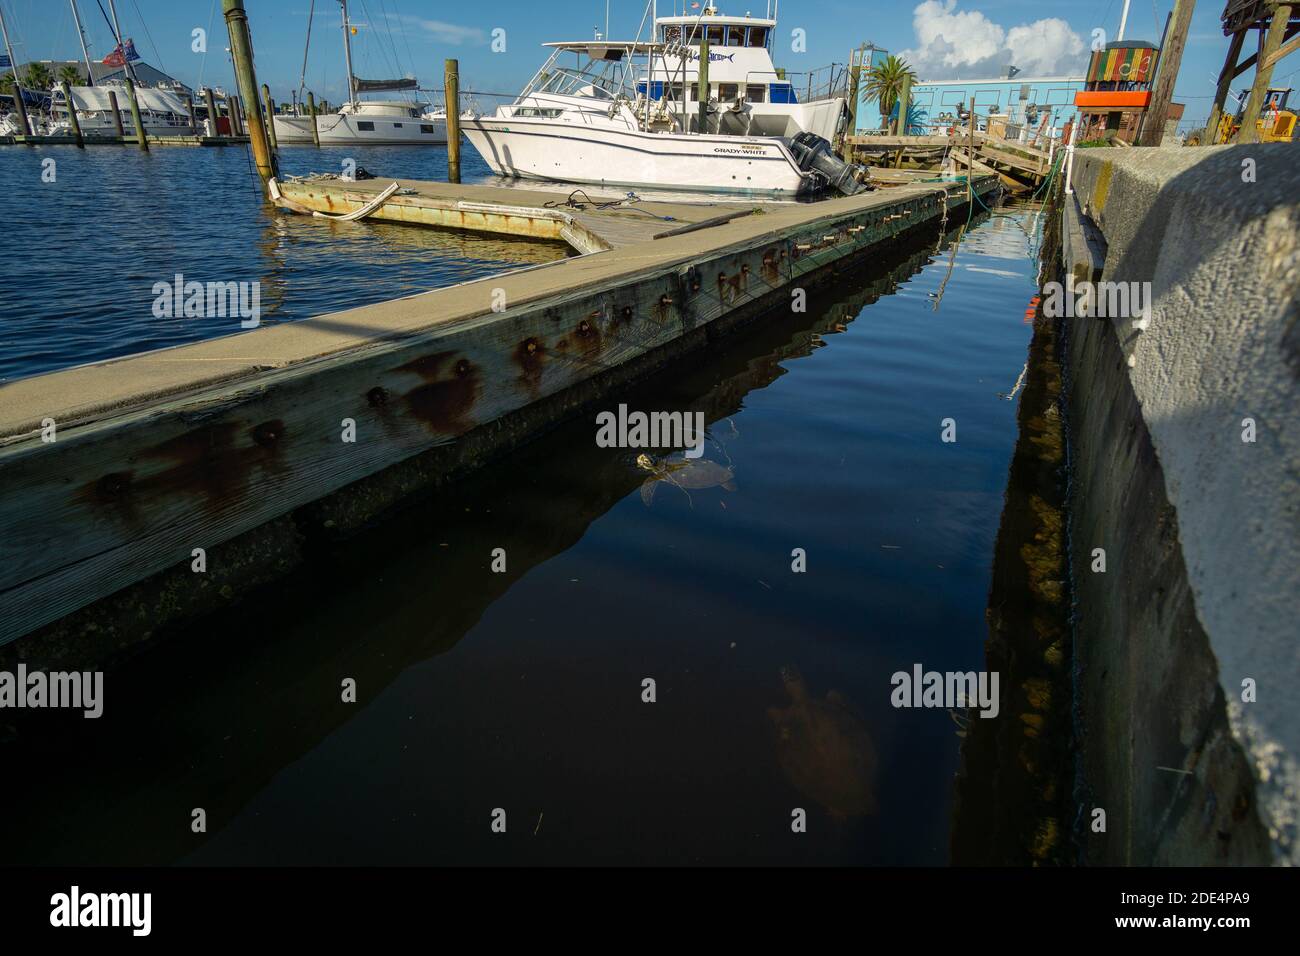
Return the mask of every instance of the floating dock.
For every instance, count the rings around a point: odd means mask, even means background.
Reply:
[[[248,135],[232,136],[213,136],[177,134],[160,136],[148,135],[147,140],[149,146],[200,146],[213,147],[248,144]],[[39,136],[9,135],[0,137],[0,145],[52,146],[57,145],[78,145],[78,139],[75,135]],[[97,135],[83,137],[82,144],[86,146],[109,145],[139,145],[136,136]]]
[[[100,601],[103,620],[68,622],[46,642],[109,653],[202,605],[210,581],[223,577],[241,587],[278,572],[277,525],[310,504],[321,534],[346,533],[415,490],[477,465],[765,309],[790,302],[792,288],[814,284],[847,259],[872,253],[907,231],[933,229],[937,238],[967,212],[967,185],[952,181],[908,184],[818,203],[708,205],[636,204],[670,221],[620,207],[564,210],[529,203],[564,200],[565,193],[417,183],[382,207],[398,221],[448,220],[462,228],[560,238],[607,249],[402,299],[25,379],[0,387],[0,482],[7,491],[0,515],[0,644],[29,633]],[[391,181],[285,184],[284,193],[298,203],[348,210]],[[203,548],[211,575],[190,572],[195,548]],[[995,176],[975,179],[977,196],[997,190]]]

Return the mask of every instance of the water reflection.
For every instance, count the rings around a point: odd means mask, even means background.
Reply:
[[[308,566],[234,610],[162,643],[109,676],[110,703],[98,722],[21,720],[2,759],[24,769],[23,827],[2,842],[4,859],[67,863],[738,862],[943,862],[957,748],[948,714],[891,710],[887,674],[923,654],[974,667],[980,654],[987,562],[1012,438],[1009,407],[981,383],[1023,360],[1022,295],[1011,291],[1011,323],[974,330],[992,287],[955,285],[936,319],[925,293],[936,281],[932,238],[844,272],[834,285],[810,291],[807,313],[778,312],[609,401],[702,414],[710,435],[708,461],[738,477],[734,493],[718,484],[683,495],[661,481],[649,510],[639,500],[648,476],[632,451],[596,447],[589,415],[573,420],[467,480],[448,485],[353,540],[314,551]],[[940,419],[927,394],[948,385],[943,407],[967,423],[965,465],[910,435]],[[509,806],[512,838],[494,840],[484,821],[493,807]],[[817,574],[789,574],[791,546],[807,546]],[[788,824],[792,806],[809,809],[809,832],[794,839]],[[647,674],[659,680],[659,701],[650,710],[639,698]],[[192,808],[206,809],[210,832],[190,832]],[[342,679],[356,681],[359,704],[340,702]],[[496,548],[508,555],[504,573],[489,570]],[[935,507],[938,488],[963,507]],[[884,313],[864,307],[893,292]]]

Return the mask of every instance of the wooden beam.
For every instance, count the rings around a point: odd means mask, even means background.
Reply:
[[[1300,36],[1293,36],[1293,38],[1286,42],[1276,51],[1268,56],[1263,63],[1264,68],[1270,68],[1286,56],[1300,48]],[[1300,27],[1293,26],[1288,29],[1288,34],[1295,34],[1300,31]]]
[[[1166,121],[1184,50],[1196,0],[1175,0],[1169,26],[1160,56],[1157,76],[1150,105],[1144,119],[1137,145],[1146,146],[1159,146],[1163,138]]]
[[[1263,45],[1260,50],[1262,66],[1257,71],[1242,119],[1237,141],[1241,143],[1253,143],[1257,141],[1258,132],[1255,125],[1260,115],[1273,70],[1271,57],[1280,51],[1293,9],[1291,4],[1281,4],[1276,7]]]

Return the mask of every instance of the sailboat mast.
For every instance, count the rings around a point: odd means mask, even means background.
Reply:
[[[70,0],[70,3],[80,43],[83,53],[83,57],[88,70],[87,77],[87,84],[93,86],[95,81],[91,60],[89,53],[84,30],[79,15],[76,0]]]
[[[355,81],[353,73],[350,40],[350,26],[347,8],[347,0],[340,0],[342,11],[342,18],[345,46],[345,60],[348,83],[349,103],[356,103]]]
[[[18,64],[15,58],[6,25],[4,19],[2,7],[0,9],[0,32],[3,36],[5,46],[10,63],[10,67],[13,78],[15,93],[15,98],[21,98],[23,93],[22,87],[19,79]]]
[[[113,29],[115,34],[119,50],[123,57],[123,62],[126,73],[132,82],[136,82],[137,78],[133,67],[130,61],[127,57],[127,52],[125,48],[114,0],[108,0]]]

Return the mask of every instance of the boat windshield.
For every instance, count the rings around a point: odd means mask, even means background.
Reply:
[[[627,90],[631,57],[625,49],[562,48],[555,51],[520,95],[520,99],[539,93],[563,96],[587,97],[602,100],[612,100]]]

